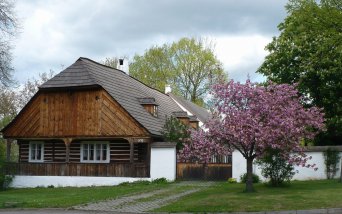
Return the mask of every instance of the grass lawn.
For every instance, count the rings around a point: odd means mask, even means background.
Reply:
[[[140,192],[146,192],[163,188],[164,188],[171,184],[156,184],[137,183],[131,184],[118,186],[106,187],[84,187],[78,188],[74,187],[62,188],[43,188],[11,189],[4,191],[0,191],[0,208],[4,208],[4,204],[10,202],[18,202],[16,207],[35,208],[63,208],[70,207],[74,205],[81,204],[114,198],[133,193]]]
[[[290,186],[278,188],[272,188],[262,184],[255,185],[257,192],[253,193],[243,193],[244,184],[239,184],[219,183],[209,188],[182,198],[176,202],[156,210],[154,211],[171,212],[218,212],[241,211],[254,211],[277,210],[295,210],[304,209],[327,208],[342,208],[342,184],[337,182],[336,180],[320,180],[316,181],[293,181]]]

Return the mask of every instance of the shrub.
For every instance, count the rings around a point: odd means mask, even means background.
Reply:
[[[333,179],[337,172],[339,168],[338,169],[338,165],[340,158],[339,151],[338,151],[335,149],[328,148],[323,154],[324,154],[325,163],[326,169],[325,169],[327,177],[327,179]]]
[[[226,181],[229,183],[237,183],[237,182],[236,178],[230,178]]]
[[[253,173],[252,176],[253,183],[259,183],[260,181],[260,180],[259,176]],[[242,183],[246,183],[247,181],[247,173],[246,173],[240,176],[240,182]]]
[[[11,171],[15,170],[13,168],[9,168],[7,165],[5,155],[5,149],[6,149],[4,145],[5,145],[0,138],[0,190],[4,190],[8,188],[13,179],[14,176],[12,174],[14,173]]]
[[[164,184],[168,183],[167,179],[165,178],[157,178],[159,179],[155,179],[151,182],[154,184]]]
[[[257,162],[260,166],[262,170],[261,173],[265,178],[270,179],[269,183],[273,186],[279,186],[283,184],[285,182],[289,182],[294,175],[295,174],[293,165],[288,162],[287,160],[282,157],[279,150],[272,149],[268,149],[265,153]]]

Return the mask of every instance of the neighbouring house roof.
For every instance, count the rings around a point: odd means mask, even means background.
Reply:
[[[168,95],[193,115],[194,115],[203,123],[207,121],[210,117],[210,114],[207,109],[201,107],[183,98],[177,96],[171,93],[168,93]]]
[[[73,64],[40,86],[40,90],[63,89],[63,88],[99,86],[105,89],[127,112],[153,135],[160,135],[164,125],[166,117],[173,115],[173,112],[180,112],[184,110],[174,101],[174,99],[181,100],[182,106],[184,102],[191,113],[197,116],[201,121],[208,118],[208,113],[200,107],[190,102],[185,102],[186,101],[174,95],[168,95],[161,92],[148,86],[120,70],[109,67],[86,58],[81,57]],[[148,112],[144,108],[141,104],[154,104],[158,105],[158,117],[154,117]]]

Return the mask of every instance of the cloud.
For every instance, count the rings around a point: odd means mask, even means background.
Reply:
[[[16,45],[14,52],[14,65],[16,69],[15,77],[22,83],[29,77],[35,76],[50,69],[61,71],[61,65],[68,66],[81,56],[89,57],[95,60],[101,60],[107,57],[125,55],[131,57],[136,53],[142,54],[147,49],[153,45],[160,45],[166,42],[170,43],[184,36],[202,37],[207,36],[217,41],[217,53],[230,73],[230,77],[238,79],[246,74],[248,68],[253,74],[265,55],[263,48],[272,37],[277,34],[277,25],[282,21],[286,14],[284,8],[286,0],[261,0],[257,1],[247,0],[242,1],[236,0],[189,0],[185,1],[177,0],[170,1],[164,0],[159,1],[145,0],[101,0],[97,1],[87,0],[73,1],[43,0],[29,1],[19,0],[17,4],[17,9],[23,28]]]

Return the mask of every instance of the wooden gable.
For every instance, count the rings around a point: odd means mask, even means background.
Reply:
[[[29,103],[11,124],[4,130],[3,135],[6,138],[43,138],[66,137],[114,137],[137,136],[148,136],[149,134],[145,128],[143,127],[124,110],[103,88],[84,91],[40,91]]]

